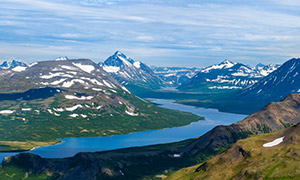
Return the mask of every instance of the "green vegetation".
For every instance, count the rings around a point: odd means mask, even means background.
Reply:
[[[0,147],[1,151],[15,151],[26,150],[30,150],[36,147],[43,146],[45,146],[55,144],[61,142],[57,140],[55,141],[44,142],[28,141],[22,141],[24,142],[16,141],[0,141]]]
[[[42,141],[52,144],[59,138],[72,137],[81,137],[108,136],[133,132],[187,125],[203,118],[193,114],[189,113],[165,109],[143,101],[131,95],[122,95],[132,104],[136,107],[134,112],[139,114],[139,116],[131,116],[125,113],[126,107],[124,104],[118,106],[104,105],[101,109],[82,107],[71,112],[69,111],[57,112],[60,116],[49,113],[49,109],[53,111],[53,108],[66,107],[71,107],[78,103],[65,99],[61,94],[50,98],[27,101],[0,101],[1,110],[15,110],[14,114],[0,115],[0,151],[19,150],[27,150],[36,146],[40,146]],[[80,115],[83,114],[87,116],[86,118],[80,117],[69,117],[72,113]],[[104,103],[100,101],[94,103],[94,107]],[[21,108],[30,108],[30,111],[22,111]],[[12,143],[12,141],[18,141],[18,143]],[[84,102],[79,102],[84,106]]]
[[[18,167],[11,166],[7,166],[1,169],[0,174],[1,180],[13,180],[11,179],[18,180],[26,180],[24,179],[33,180],[47,180],[56,179],[52,176],[48,176],[46,173],[40,174],[34,174],[26,172],[27,171],[23,169]]]
[[[182,169],[168,177],[167,180],[172,180],[209,179],[272,179],[276,180],[283,179],[300,179],[300,173],[299,167],[300,157],[300,145],[298,141],[294,141],[291,139],[298,139],[300,134],[296,131],[299,131],[299,124],[297,129],[292,129],[290,128],[273,133],[270,134],[254,135],[250,137],[239,141],[229,149],[223,153],[214,157],[206,162],[190,167]],[[285,135],[286,140],[280,144],[272,147],[266,148],[262,146],[265,143],[273,141],[275,139]]]

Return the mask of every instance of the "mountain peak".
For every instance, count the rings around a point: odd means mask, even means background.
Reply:
[[[114,54],[115,55],[124,55],[122,52],[117,50]]]
[[[143,63],[139,61],[135,61],[121,52],[120,51],[116,51],[113,55],[108,58],[101,64],[100,65],[104,70],[112,75],[123,84],[126,85],[130,83],[131,85],[133,84],[145,87],[147,86],[150,87],[154,87],[156,88],[163,84],[162,80],[157,76],[154,73],[150,68]]]
[[[0,69],[9,69],[13,68],[17,66],[27,66],[25,63],[18,60],[12,59],[7,59],[9,60],[4,60],[0,66]]]
[[[261,64],[263,63],[259,63],[255,66],[258,67],[265,67],[267,65]]]
[[[68,60],[70,59],[66,56],[61,56],[55,59],[57,61]]]
[[[203,69],[203,70],[200,71],[206,73],[207,73],[211,71],[211,70],[222,69],[227,69],[232,67],[238,63],[234,63],[227,59],[225,59],[225,60],[218,64],[216,64],[209,66],[208,67]]]
[[[233,62],[227,59],[226,59],[219,64],[237,64]]]

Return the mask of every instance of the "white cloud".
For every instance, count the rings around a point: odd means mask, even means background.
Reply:
[[[155,40],[155,38],[150,36],[139,36],[135,39],[143,41],[151,41]]]
[[[65,38],[77,38],[82,37],[82,35],[75,33],[65,33],[63,34],[57,34],[53,36],[55,36]]]
[[[29,60],[35,57],[56,57],[62,54],[76,57],[99,58],[104,59],[118,49],[123,49],[135,56],[150,59],[160,64],[163,58],[173,58],[175,53],[177,59],[198,58],[203,61],[209,58],[214,59],[230,57],[247,57],[256,55],[262,60],[277,53],[281,56],[297,55],[298,51],[295,47],[299,47],[300,43],[299,38],[300,16],[293,6],[299,4],[292,0],[283,1],[275,0],[261,1],[255,0],[242,3],[237,0],[228,2],[223,0],[209,1],[199,1],[191,5],[184,1],[177,0],[171,1],[165,1],[157,0],[153,1],[119,0],[88,0],[76,1],[68,0],[64,1],[54,0],[2,0],[0,9],[2,13],[0,22],[2,37],[0,37],[0,43],[8,45],[0,50],[2,56],[28,57]],[[284,10],[277,7],[280,2],[284,5]],[[263,47],[268,48],[264,52]]]

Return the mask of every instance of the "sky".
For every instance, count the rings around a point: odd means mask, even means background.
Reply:
[[[101,62],[118,50],[132,58],[143,62],[149,65],[162,66],[174,66],[201,67],[220,62],[226,59],[251,65],[259,63],[281,63],[293,57],[300,57],[300,0],[10,0],[0,0],[0,59],[20,59],[27,63],[42,60],[50,60],[60,56],[67,56],[71,58],[89,58],[96,62]]]

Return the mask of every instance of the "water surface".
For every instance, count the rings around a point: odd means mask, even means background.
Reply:
[[[165,108],[189,112],[205,117],[207,119],[198,121],[186,126],[154,130],[145,131],[122,135],[118,135],[107,137],[72,138],[62,138],[63,143],[42,147],[40,147],[28,152],[40,155],[40,156],[48,158],[63,158],[72,156],[79,152],[90,152],[112,150],[122,148],[141,146],[181,141],[190,138],[199,137],[217,125],[228,125],[244,119],[247,115],[236,114],[221,112],[215,109],[203,108],[185,105],[174,103],[174,100],[155,99],[154,102]],[[14,155],[18,153],[0,153],[0,160],[7,156]]]

